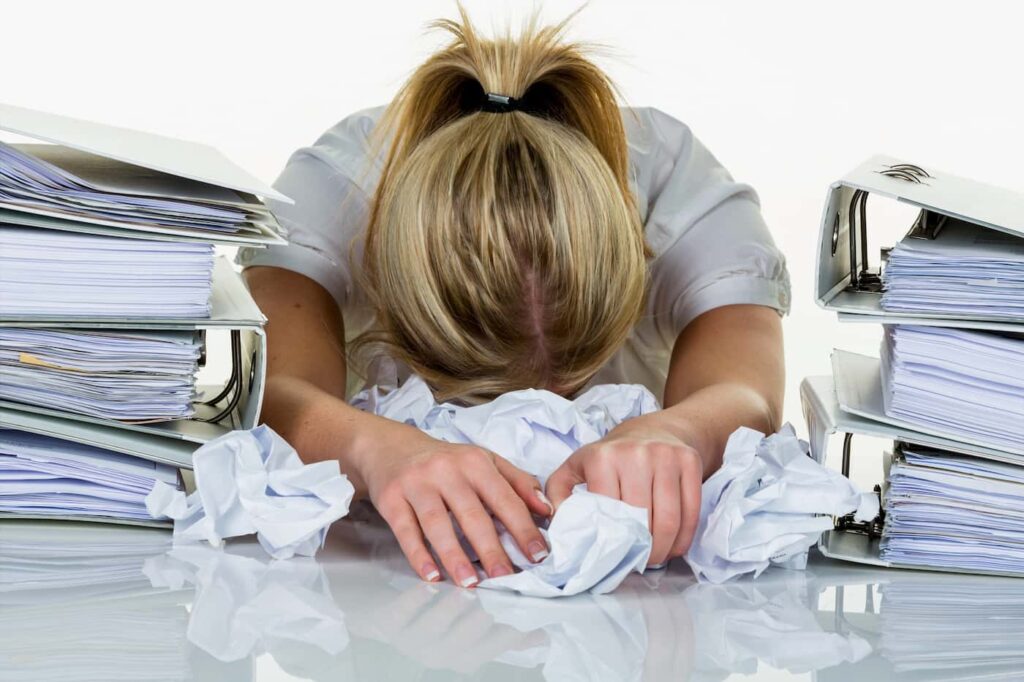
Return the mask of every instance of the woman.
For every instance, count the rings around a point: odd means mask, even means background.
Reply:
[[[276,186],[296,202],[273,206],[290,236],[290,246],[240,253],[254,297],[268,317],[269,367],[263,417],[309,461],[336,458],[361,495],[368,495],[393,530],[412,567],[426,581],[441,579],[435,555],[449,576],[464,587],[476,584],[476,573],[457,540],[451,517],[456,519],[490,577],[513,571],[495,530],[494,516],[507,527],[526,556],[540,562],[548,551],[531,515],[550,515],[576,484],[648,509],[653,536],[652,566],[685,553],[696,529],[702,480],[719,467],[726,438],[741,424],[770,433],[779,425],[783,387],[781,315],[789,307],[786,267],[761,218],[754,190],[735,182],[683,124],[654,109],[619,109],[608,78],[582,55],[580,47],[562,42],[564,26],[529,25],[520,38],[481,39],[463,13],[461,22],[438,22],[454,39],[417,69],[388,108],[353,114],[291,158]],[[344,401],[358,383],[349,357],[370,358],[361,365],[366,384],[388,384],[418,372],[442,399],[481,401],[528,386],[570,395],[593,383],[643,383],[663,398],[664,410],[622,423],[602,440],[578,450],[540,490],[535,479],[481,448],[435,441],[414,428],[355,410]]]

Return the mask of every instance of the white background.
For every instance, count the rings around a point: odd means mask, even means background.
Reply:
[[[612,47],[615,56],[598,60],[613,75],[628,104],[655,106],[687,122],[736,177],[757,187],[769,225],[788,258],[793,287],[793,312],[786,320],[788,378],[786,416],[804,432],[796,389],[803,375],[827,373],[833,345],[874,353],[879,334],[875,326],[842,326],[812,303],[813,253],[826,186],[872,153],[884,152],[921,165],[1024,191],[1023,11],[1013,2],[858,1],[854,2],[618,2],[595,0],[577,17],[572,35]],[[172,3],[54,1],[0,3],[0,101],[211,143],[260,177],[273,181],[289,154],[350,112],[387,101],[406,75],[439,41],[422,30],[430,19],[455,15],[453,0],[247,3],[182,0]],[[522,19],[534,3],[466,0],[472,15],[484,26]],[[546,18],[559,19],[580,5],[577,1],[550,0],[542,5]]]

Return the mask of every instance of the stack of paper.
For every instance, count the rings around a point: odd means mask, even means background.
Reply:
[[[147,521],[151,519],[145,505],[145,498],[158,482],[177,488],[181,488],[178,470],[173,467],[85,445],[25,432],[0,429],[0,511],[19,515],[73,517],[109,517]]]
[[[904,446],[903,452],[893,460],[889,474],[889,486],[885,501],[886,519],[883,535],[881,557],[892,562],[983,571],[1024,571],[1024,467],[917,447]]]
[[[1006,450],[1019,449],[1024,439],[1024,338],[1018,335],[940,327],[887,325],[881,351],[883,396],[886,415],[913,425],[923,431],[938,434],[968,443]]]
[[[133,226],[141,229],[170,228],[182,234],[202,235],[260,233],[258,226],[270,220],[268,210],[255,197],[229,189],[140,168],[58,145],[31,144],[14,146],[0,142],[0,207],[13,211],[120,226]]]
[[[189,417],[193,414],[194,380],[201,351],[200,339],[195,331],[75,331],[55,329],[0,327],[0,399],[100,418],[136,422],[157,421]]]
[[[131,239],[0,225],[0,316],[21,317],[111,317],[202,318],[209,316],[215,246],[209,243]]]
[[[971,316],[1024,319],[1024,239],[998,231],[983,229],[961,221],[949,220],[933,239],[905,238],[896,245],[890,254],[883,276],[882,308],[888,311],[928,313],[949,316]]]

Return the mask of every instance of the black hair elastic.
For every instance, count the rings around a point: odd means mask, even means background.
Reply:
[[[505,95],[493,93],[485,93],[480,108],[481,111],[492,113],[507,113],[519,110],[519,100],[513,97]]]

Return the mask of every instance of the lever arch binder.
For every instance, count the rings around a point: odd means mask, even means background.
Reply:
[[[0,161],[7,171],[0,178],[0,223],[113,236],[202,241],[238,246],[264,246],[284,243],[281,227],[260,197],[288,203],[292,200],[252,176],[210,146],[29,109],[0,104],[0,130],[38,140],[47,144],[0,144]]]
[[[817,376],[804,379],[800,387],[801,403],[810,434],[810,455],[823,464],[828,457],[829,437],[837,434],[843,436],[841,472],[849,477],[852,454],[852,440],[857,435],[861,435],[892,440],[897,453],[904,447],[921,446],[970,457],[1024,466],[1024,457],[987,448],[976,447],[936,435],[913,430],[867,418],[843,408],[837,395],[836,385],[831,376]],[[1024,577],[1024,572],[957,568],[926,563],[896,562],[883,558],[881,537],[886,522],[884,504],[879,517],[868,523],[857,523],[848,518],[836,518],[834,529],[823,534],[818,546],[824,556],[845,561],[884,567],[962,573],[977,573],[1018,577]],[[884,500],[887,486],[884,482],[876,487],[876,491]]]
[[[974,181],[884,156],[874,156],[829,187],[821,220],[817,251],[815,300],[821,307],[838,313],[841,321],[909,323],[924,325],[943,325],[956,318],[958,326],[1013,331],[1024,318],[1023,311],[1016,323],[1002,315],[959,313],[949,314],[887,310],[882,307],[882,281],[880,267],[872,266],[871,249],[883,250],[879,262],[885,258],[891,245],[872,243],[871,222],[867,202],[870,195],[886,197],[919,209],[917,218],[909,228],[908,237],[920,239],[934,239],[947,227],[995,232],[1024,240],[1024,194]]]
[[[238,274],[222,256],[214,267],[214,283],[210,317],[201,319],[173,318],[22,318],[0,317],[0,327],[37,328],[59,327],[68,329],[115,330],[193,330],[201,333],[212,330],[230,331],[231,372],[224,386],[202,389],[194,405],[196,414],[191,418],[151,423],[128,423],[105,419],[8,400],[0,400],[0,425],[68,439],[191,469],[191,452],[199,445],[234,429],[250,429],[257,425],[262,399],[266,367],[266,341],[263,327],[265,320]]]

